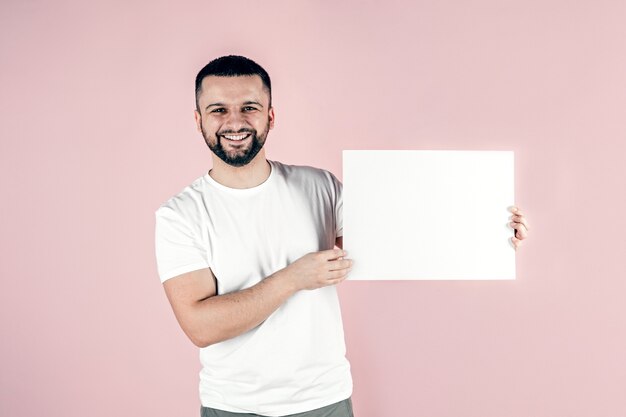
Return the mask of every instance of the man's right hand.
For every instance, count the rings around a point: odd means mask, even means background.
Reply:
[[[345,280],[352,267],[353,261],[350,259],[343,259],[348,253],[341,249],[332,249],[307,254],[298,259],[279,272],[286,276],[293,284],[296,291],[303,290],[312,290],[323,287],[337,284]]]

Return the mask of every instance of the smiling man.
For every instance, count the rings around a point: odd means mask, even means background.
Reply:
[[[201,349],[200,393],[202,416],[235,416],[239,415],[352,417],[350,366],[346,358],[342,320],[335,286],[346,278],[352,264],[342,249],[342,185],[329,171],[309,167],[288,165],[266,159],[263,146],[274,123],[270,79],[266,71],[253,61],[239,56],[225,56],[212,61],[197,74],[195,122],[212,154],[213,168],[159,207],[156,213],[156,253],[159,274],[169,301],[181,327],[192,342]]]

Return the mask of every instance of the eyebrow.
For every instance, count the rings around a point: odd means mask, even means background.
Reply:
[[[205,107],[205,110],[207,110],[210,108],[208,107],[217,106],[225,106],[223,105],[225,104],[217,102],[219,103],[214,103],[210,104]]]
[[[244,105],[255,104],[261,107],[262,109],[263,107],[264,106],[260,103],[255,101],[247,101],[243,103]]]
[[[215,106],[225,106],[225,104],[223,103],[217,102],[219,103],[212,103],[208,105],[205,107],[205,111],[209,109],[210,107]],[[247,105],[254,104],[260,106],[262,109],[263,107],[264,106],[260,103],[255,101],[247,101],[243,103],[243,105]]]

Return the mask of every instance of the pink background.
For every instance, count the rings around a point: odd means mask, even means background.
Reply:
[[[346,282],[340,288],[347,342],[355,383],[354,404],[357,417],[400,416],[626,416],[625,222],[626,4],[620,0],[582,1],[318,1],[173,2],[144,0],[105,2],[4,0],[0,5],[0,87],[1,177],[0,416],[198,416],[198,352],[178,327],[157,277],[153,250],[154,212],[158,205],[210,168],[210,153],[195,129],[192,116],[194,75],[210,58],[229,53],[246,54],[266,67],[272,77],[277,122],[267,141],[268,158],[326,168],[341,177],[341,149],[425,149],[514,150],[516,154],[516,200],[530,221],[531,235],[517,255],[517,282]]]

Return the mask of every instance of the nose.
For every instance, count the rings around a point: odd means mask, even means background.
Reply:
[[[241,113],[237,111],[233,111],[228,113],[227,118],[223,126],[223,130],[226,130],[236,132],[243,128],[243,127],[247,126],[245,119]]]

